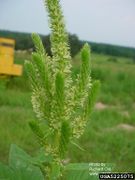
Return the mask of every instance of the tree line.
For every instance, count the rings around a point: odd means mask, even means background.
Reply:
[[[105,54],[113,56],[121,56],[133,58],[135,57],[135,48],[119,46],[107,44],[101,43],[89,42],[88,40],[88,42],[90,45],[93,52],[98,53]],[[18,50],[23,50],[34,49],[34,46],[31,39],[31,35],[30,33],[14,32],[10,31],[0,30],[0,37],[11,38],[15,39],[16,43],[15,49]],[[80,50],[85,42],[85,41],[80,40],[75,34],[69,34],[69,42],[71,49],[71,53],[72,57],[76,55]],[[50,35],[40,35],[42,39],[44,45],[46,49],[48,54],[51,55],[50,44]]]

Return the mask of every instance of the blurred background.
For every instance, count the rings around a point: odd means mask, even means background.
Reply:
[[[71,162],[99,162],[114,163],[118,172],[126,171],[135,172],[135,94],[135,5],[134,0],[83,0],[63,0],[61,3],[64,13],[67,30],[69,33],[69,43],[71,47],[71,51],[73,67],[73,78],[79,72],[80,58],[79,52],[85,42],[89,43],[91,47],[92,77],[101,81],[101,88],[99,96],[86,130],[84,134],[79,141],[80,146],[86,151],[79,150],[75,147],[71,145],[69,156]],[[51,55],[50,46],[50,29],[49,29],[47,13],[44,8],[42,0],[25,0],[21,1],[15,0],[1,0],[0,3],[0,161],[7,163],[8,159],[8,152],[11,144],[13,143],[18,145],[33,155],[37,151],[39,146],[36,141],[28,125],[29,121],[35,118],[32,108],[30,98],[31,92],[24,66],[24,60],[31,60],[31,53],[34,49],[31,37],[31,32],[36,32],[40,34],[48,54]]]

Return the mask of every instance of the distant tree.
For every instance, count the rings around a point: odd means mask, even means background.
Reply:
[[[77,35],[73,34],[74,35],[70,34],[69,35],[69,43],[71,48],[70,52],[71,50],[71,56],[73,57],[79,52],[82,47],[82,43],[83,44],[79,39]]]

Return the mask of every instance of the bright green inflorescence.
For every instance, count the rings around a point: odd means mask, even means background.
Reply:
[[[32,37],[36,50],[32,55],[32,61],[27,61],[26,66],[28,74],[32,89],[32,102],[33,108],[37,118],[37,120],[31,122],[30,125],[33,131],[36,135],[41,145],[45,150],[45,152],[53,158],[53,163],[61,165],[65,156],[69,143],[75,139],[79,138],[83,133],[86,125],[91,113],[91,111],[95,101],[99,83],[98,81],[92,82],[90,74],[91,69],[90,62],[90,49],[88,44],[85,44],[81,51],[81,57],[82,61],[80,71],[75,81],[73,81],[72,76],[71,68],[72,68],[71,62],[70,49],[68,43],[68,36],[66,31],[62,13],[60,5],[58,0],[45,0],[45,5],[47,8],[50,21],[51,35],[51,45],[52,57],[48,56],[43,46],[42,42],[40,38],[37,34],[33,34]],[[50,164],[46,169],[46,174],[49,173]]]

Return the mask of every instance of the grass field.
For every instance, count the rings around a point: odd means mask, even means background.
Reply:
[[[84,134],[79,141],[80,146],[85,150],[83,152],[72,145],[69,152],[69,156],[72,162],[100,162],[115,163],[115,169],[118,171],[126,171],[135,172],[135,64],[133,64],[131,59],[115,57],[111,57],[104,55],[92,54],[92,78],[101,80],[101,90],[93,113]],[[8,80],[6,88],[3,84],[6,82],[1,81],[0,84],[0,161],[7,162],[8,160],[8,153],[11,143],[17,144],[32,155],[38,150],[38,145],[28,125],[29,121],[35,118],[31,105],[30,98],[31,94],[25,70],[23,76],[19,78],[15,78]],[[24,63],[24,59],[29,59],[29,55],[21,54],[16,54],[15,62],[22,64]],[[79,64],[79,56],[76,56],[73,62],[74,66],[74,76],[79,70],[78,66]]]

